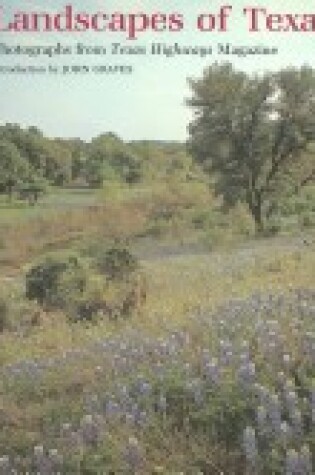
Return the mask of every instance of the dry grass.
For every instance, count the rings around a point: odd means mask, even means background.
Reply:
[[[259,251],[248,261],[243,260],[243,251],[216,253],[171,257],[159,260],[146,261],[143,263],[149,285],[147,302],[141,314],[134,316],[131,321],[122,320],[116,323],[105,321],[90,326],[70,325],[64,315],[56,313],[42,314],[41,325],[37,327],[27,336],[18,339],[14,333],[1,335],[0,362],[10,362],[31,357],[41,357],[59,354],[65,349],[83,347],[100,337],[123,331],[130,326],[157,336],[167,328],[181,328],[187,325],[186,316],[199,309],[212,309],[227,299],[235,297],[245,297],[255,291],[269,291],[276,292],[298,287],[313,288],[314,284],[315,253],[311,250],[303,252],[275,249],[269,252]]]

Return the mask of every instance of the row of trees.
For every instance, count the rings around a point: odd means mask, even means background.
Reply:
[[[71,178],[71,171],[72,157],[70,147],[65,147],[61,140],[53,139],[47,139],[37,128],[33,127],[27,129],[23,129],[19,126],[14,124],[6,124],[0,128],[0,165],[1,169],[0,184],[0,191],[11,197],[14,191],[18,189],[21,194],[25,194],[32,200],[36,201],[39,194],[44,190],[47,183],[62,184]]]
[[[224,203],[228,208],[240,202],[246,203],[255,223],[258,232],[262,231],[267,220],[278,209],[280,202],[315,180],[315,71],[308,67],[287,69],[274,73],[252,75],[236,70],[229,64],[214,64],[206,70],[201,78],[190,80],[192,96],[188,102],[195,114],[189,128],[188,153],[185,144],[157,142],[125,142],[113,133],[102,134],[87,143],[79,139],[48,139],[35,127],[23,129],[17,125],[8,124],[0,127],[0,191],[11,195],[17,188],[34,202],[47,183],[62,185],[80,180],[92,187],[101,187],[105,181],[113,180],[131,184],[142,181],[163,180],[173,177],[187,179],[195,172],[192,159],[200,165],[215,185],[216,193],[224,198]]]
[[[7,124],[0,127],[0,192],[6,193],[10,198],[15,190],[35,201],[48,183],[61,186],[78,181],[92,187],[101,187],[105,181],[118,181],[131,184],[158,177],[162,178],[181,173],[186,177],[191,167],[191,161],[186,152],[184,144],[173,144],[154,142],[138,142],[126,143],[113,133],[103,133],[88,143],[78,139],[54,139],[45,137],[41,131],[34,127],[23,129],[19,125]]]

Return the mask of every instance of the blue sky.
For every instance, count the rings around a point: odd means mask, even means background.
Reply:
[[[0,123],[10,122],[19,123],[24,126],[36,125],[50,136],[78,137],[89,139],[104,131],[113,131],[126,140],[140,139],[185,140],[187,136],[187,126],[192,115],[184,103],[190,94],[186,77],[199,77],[204,68],[216,60],[230,60],[240,69],[260,72],[290,65],[299,66],[306,64],[314,66],[314,33],[248,33],[246,21],[242,13],[243,6],[265,6],[270,12],[315,13],[315,2],[288,0],[263,0],[232,0],[228,1],[212,0],[171,0],[167,2],[160,0],[107,0],[77,1],[73,0],[72,4],[77,11],[94,11],[134,13],[139,11],[150,13],[161,11],[166,13],[179,12],[184,15],[185,27],[183,31],[175,33],[142,33],[137,41],[127,41],[124,34],[115,33],[49,34],[24,33],[20,34],[0,33],[0,43],[11,45],[55,45],[58,41],[66,45],[73,45],[79,41],[88,45],[109,46],[113,41],[127,45],[150,46],[152,42],[162,42],[168,44],[211,46],[215,49],[218,42],[252,46],[261,44],[279,49],[279,55],[239,58],[211,56],[204,58],[189,56],[172,58],[145,56],[98,57],[92,56],[83,58],[72,56],[66,60],[61,59],[25,58],[0,56],[0,66],[20,64],[32,65],[51,64],[61,66],[64,61],[75,64],[133,64],[134,70],[133,75],[73,75],[69,76],[0,74],[1,105],[0,112]],[[218,13],[220,6],[232,4],[233,10],[229,23],[229,31],[225,33],[197,32],[196,19],[199,13]],[[71,2],[57,0],[35,1],[0,0],[6,17],[10,18],[10,12],[15,10],[58,11]]]

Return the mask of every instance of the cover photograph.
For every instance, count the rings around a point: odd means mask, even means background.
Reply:
[[[315,468],[315,63],[315,2],[287,0],[168,0],[0,0],[0,475],[105,475],[109,474],[222,475],[313,475]]]

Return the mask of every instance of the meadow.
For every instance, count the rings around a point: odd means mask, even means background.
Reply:
[[[1,278],[0,307],[0,473],[26,473],[105,474],[109,473],[222,474],[311,474],[314,465],[315,379],[315,342],[314,337],[315,301],[314,278],[315,258],[312,228],[255,239],[250,220],[241,208],[228,215],[220,214],[209,190],[203,184],[189,184],[179,186],[133,187],[112,186],[104,191],[54,189],[34,207],[2,201],[0,206]],[[85,322],[70,322],[66,312],[59,310],[50,311],[25,299],[25,275],[32,265],[47,254],[71,250],[88,259],[119,240],[137,257],[147,281],[146,303],[126,318],[111,320],[105,316]]]

